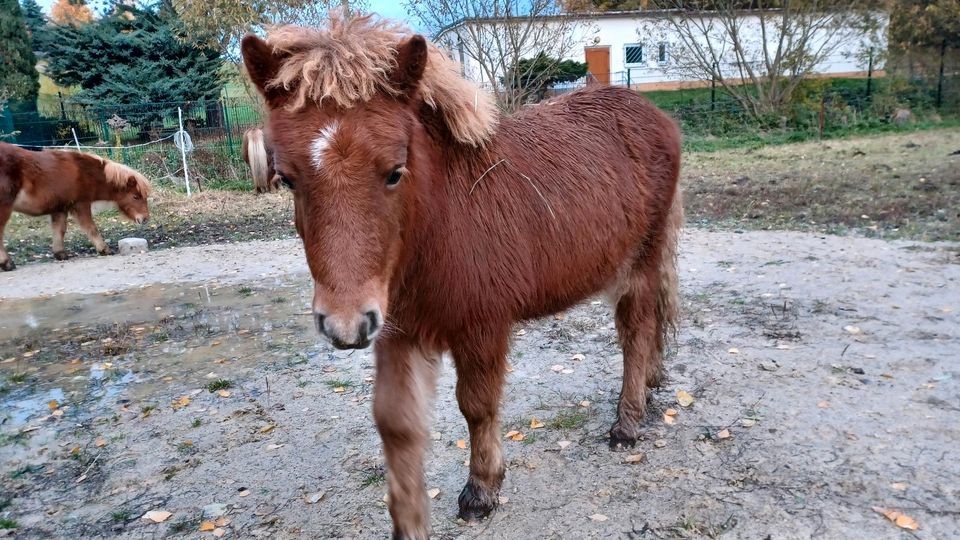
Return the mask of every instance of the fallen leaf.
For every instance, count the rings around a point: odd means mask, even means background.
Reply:
[[[217,393],[220,397],[224,398],[228,398],[232,395],[230,391],[221,389]]]
[[[217,527],[225,527],[229,524],[231,520],[228,518],[224,517],[220,517],[214,522]]]
[[[731,435],[728,429],[723,429],[716,434],[716,438],[721,440],[730,438],[732,436]]]
[[[668,442],[664,439],[658,439],[654,441],[654,446],[658,448],[662,448],[666,446],[667,446]]]
[[[432,488],[434,489],[429,489],[427,492],[429,498],[432,499],[436,499],[437,497],[440,493],[440,489],[438,488]]]
[[[79,455],[81,451],[81,450],[80,446],[75,446],[70,450],[70,454],[73,455]]]
[[[567,448],[571,443],[571,441],[563,440],[557,443],[560,448],[563,449]]]
[[[514,441],[522,441],[524,438],[524,434],[518,431],[514,430],[506,433],[505,437]]]
[[[325,492],[321,491],[305,496],[305,502],[308,504],[315,504],[324,498]]]
[[[669,408],[665,411],[665,416],[676,416],[678,413],[677,409]]]
[[[919,529],[919,524],[911,517],[897,510],[878,507],[872,507],[873,510],[885,516],[889,520],[901,528],[911,530],[915,530]]]
[[[147,512],[143,515],[141,519],[145,519],[151,521],[155,523],[160,523],[166,521],[172,514],[171,512],[159,510],[152,510]]]
[[[732,355],[736,355],[740,353],[739,349],[737,348],[729,348],[728,351],[728,353]]]
[[[211,521],[205,521],[203,522],[202,522],[199,528],[200,533],[201,532],[208,532],[212,531],[216,528],[215,524]]]
[[[106,446],[107,442],[104,438],[97,438],[95,442],[95,446],[99,448]]]
[[[594,514],[589,516],[589,520],[596,522],[604,522],[608,520],[608,516],[601,514]]]
[[[752,419],[742,419],[741,422],[741,426],[747,428],[752,427],[756,424],[756,420]]]
[[[218,538],[222,537],[226,534],[226,530],[222,528],[217,528],[212,532],[213,536]]]
[[[896,483],[892,483],[890,487],[895,490],[900,491],[905,491],[908,487],[909,486],[905,483],[901,482],[894,482]]]
[[[527,331],[523,329],[519,329],[515,334],[518,336],[522,336],[526,335]]]
[[[467,444],[465,440],[461,439],[460,439],[456,441],[456,446],[460,449],[465,449],[467,448]]]
[[[260,429],[260,433],[268,433],[275,429],[276,425],[274,424],[270,424],[265,426]]]
[[[509,502],[509,498],[505,496],[499,496],[498,499],[498,503],[499,505],[503,505]]]
[[[562,365],[557,364],[559,365],[552,365],[551,370],[557,373],[563,372],[562,371],[566,368]]]
[[[830,408],[830,403],[825,400],[820,402],[816,406],[821,409],[826,409]]]
[[[241,497],[245,497],[249,496],[251,492],[247,489],[242,489],[238,491],[238,495]]]
[[[856,326],[848,325],[843,328],[846,332],[852,335],[857,335],[861,333],[862,332],[860,328]]]
[[[636,454],[632,454],[625,457],[624,460],[625,463],[638,463],[642,462],[645,458],[645,454],[641,453]]]
[[[694,398],[691,394],[684,390],[679,390],[676,392],[676,396],[678,404],[683,407],[688,407],[692,405],[694,401]]]
[[[587,400],[582,400],[584,401],[579,402],[579,406],[583,408],[586,408],[590,406],[591,404],[591,402]]]
[[[532,418],[530,424],[530,428],[533,429],[537,429],[542,428],[546,425],[544,423],[535,418]]]
[[[570,358],[574,361],[581,361],[585,360],[585,355],[581,354],[582,353],[578,353],[574,355]]]
[[[48,401],[48,406],[50,410],[54,410],[58,408],[59,406],[59,402],[55,399]]]
[[[52,417],[59,418],[63,416],[64,414],[64,410],[62,409],[55,409],[51,414]]]
[[[560,372],[563,374],[570,374],[574,373],[574,370],[572,369],[565,369]]]
[[[285,445],[283,444],[269,444],[266,448],[269,450],[275,450],[283,447]]]
[[[674,425],[676,419],[672,416],[665,414],[663,418],[665,424],[670,425]]]
[[[344,393],[346,389],[344,386],[337,386],[339,387],[335,387],[333,390],[334,393]]]
[[[182,397],[172,402],[172,407],[174,410],[178,410],[181,408],[188,406],[191,402],[191,398],[188,396],[182,396]]]

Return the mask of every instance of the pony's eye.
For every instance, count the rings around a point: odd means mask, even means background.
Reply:
[[[294,184],[286,175],[280,174],[278,174],[281,183],[289,189],[294,191]]]
[[[401,167],[396,169],[390,173],[386,180],[386,184],[389,188],[397,185],[403,177],[404,169]]]
[[[141,200],[141,196],[139,195],[134,195],[133,198],[135,200]]]

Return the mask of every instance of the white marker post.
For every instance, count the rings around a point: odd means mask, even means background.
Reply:
[[[179,132],[181,143],[179,146],[181,151],[187,195],[191,197],[191,190],[189,178],[188,167],[186,156],[186,139],[183,127],[182,112],[182,108],[178,107]]]
[[[78,150],[80,150],[80,145],[77,134],[74,128],[72,127],[71,126],[71,131],[76,144]]]

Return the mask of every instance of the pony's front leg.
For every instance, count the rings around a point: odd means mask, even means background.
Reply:
[[[4,238],[4,231],[7,223],[12,214],[13,208],[12,200],[8,203],[1,201],[0,199],[0,270],[5,271],[11,271],[16,268],[14,263],[5,249]]]
[[[394,527],[394,538],[418,540],[429,538],[429,503],[425,488],[423,459],[428,440],[427,423],[435,387],[440,355],[425,351],[417,344],[385,337],[377,341],[375,348],[376,362],[376,374],[373,409],[375,422],[382,439],[386,463],[389,498],[388,504]]]
[[[79,226],[85,233],[100,255],[110,255],[111,251],[98,230],[94,221],[90,204],[78,204],[73,208],[73,212]]]
[[[476,332],[454,347],[453,352],[458,377],[456,391],[459,407],[468,424],[471,448],[469,477],[458,499],[459,515],[464,520],[481,519],[490,514],[496,507],[505,470],[501,447],[499,407],[506,370],[506,357],[509,345],[509,328]]]
[[[67,226],[67,214],[63,212],[53,212],[51,216],[52,242],[52,252],[56,260],[62,261],[68,258],[65,250],[64,239]]]

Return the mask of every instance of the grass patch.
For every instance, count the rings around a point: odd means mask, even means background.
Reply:
[[[198,428],[200,427],[202,423],[201,419],[197,418],[194,418],[190,425],[191,428]]]
[[[233,387],[232,381],[224,379],[218,379],[207,384],[204,388],[206,388],[210,393],[214,393],[221,390],[225,390]]]
[[[121,509],[111,513],[111,521],[118,523],[124,523],[129,520],[131,516],[131,512],[126,509]]]
[[[11,383],[16,384],[20,384],[27,381],[29,375],[25,372],[18,372],[20,373],[15,373],[9,376],[8,379]]]
[[[334,379],[325,381],[323,383],[331,389],[335,389],[341,387],[348,390],[353,387],[355,383],[349,380],[341,379]]]
[[[369,474],[365,477],[361,483],[361,487],[377,486],[382,486],[385,482],[385,473],[382,471],[374,471]]]
[[[246,298],[252,296],[253,292],[253,289],[249,287],[245,286],[238,288],[238,294],[242,297]]]
[[[555,430],[575,430],[584,427],[588,419],[587,413],[580,410],[569,409],[558,412],[553,418],[546,422],[547,428]]]
[[[277,296],[271,300],[272,303],[277,304],[283,304],[287,302],[288,301],[285,297],[279,296]]]
[[[42,465],[26,465],[16,469],[9,474],[12,479],[18,479],[23,477],[41,472],[45,467]]]
[[[20,526],[15,520],[7,518],[0,518],[0,529],[16,529]]]
[[[200,525],[200,520],[195,518],[193,519],[185,518],[171,524],[169,528],[170,533],[177,534],[198,529]]]

